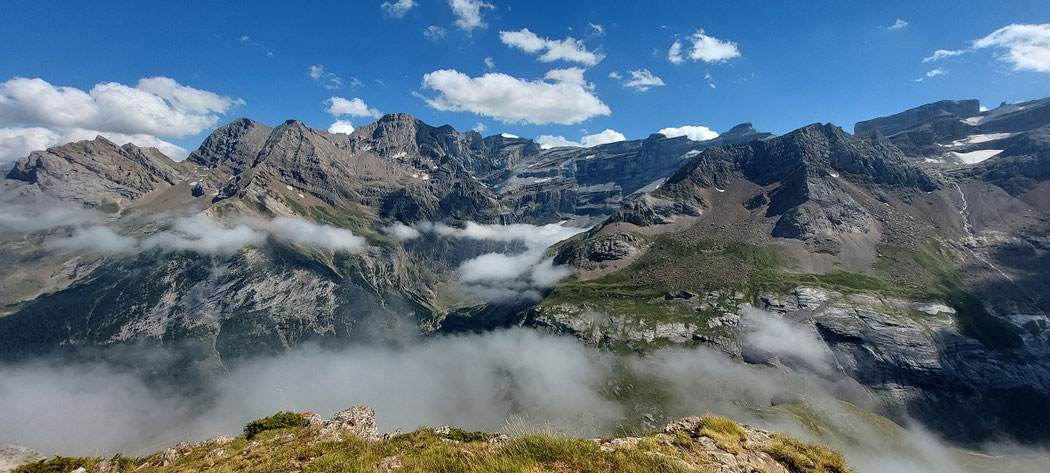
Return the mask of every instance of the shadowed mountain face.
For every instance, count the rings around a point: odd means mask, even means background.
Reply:
[[[889,411],[907,412],[942,433],[967,442],[1003,435],[1026,439],[1045,438],[1050,432],[1011,414],[1020,405],[1034,407],[1050,400],[1050,307],[1041,295],[1049,292],[1050,271],[1045,266],[1050,228],[1043,129],[1012,133],[1002,154],[975,165],[930,162],[894,144],[904,132],[885,138],[883,130],[923,129],[953,113],[977,108],[975,103],[938,103],[857,126],[877,134],[858,138],[830,125],[811,125],[776,138],[708,149],[698,154],[652,193],[629,199],[619,211],[589,233],[560,245],[556,261],[578,267],[578,279],[561,284],[520,319],[521,323],[551,331],[570,333],[586,342],[616,350],[646,351],[670,345],[708,344],[749,362],[804,369],[806,362],[753,339],[755,307],[808,328],[818,341],[818,354],[835,368],[819,375],[832,380],[845,375],[869,387]],[[784,339],[780,350],[800,342]],[[994,124],[994,112],[980,112]]]
[[[157,343],[182,354],[152,372],[163,378],[193,365],[214,370],[304,344],[406,343],[431,333],[479,330],[515,324],[571,335],[600,348],[647,353],[665,346],[712,346],[743,362],[808,373],[814,355],[830,368],[810,373],[836,383],[889,416],[909,413],[940,432],[971,442],[1002,433],[1022,439],[1047,438],[1050,432],[1008,415],[1011,404],[1050,401],[1050,356],[1047,313],[1048,191],[1046,99],[982,112],[976,102],[940,102],[858,125],[856,137],[832,125],[813,124],[776,138],[745,123],[708,142],[659,136],[592,147],[541,148],[531,140],[430,126],[406,114],[391,114],[346,134],[333,134],[290,120],[273,128],[244,118],[220,127],[186,161],[175,163],[155,150],[115,145],[101,138],[34,153],[16,164],[0,189],[6,207],[0,227],[0,264],[13,269],[0,278],[0,360],[22,360],[48,352]],[[751,336],[765,322],[754,311],[804,327],[817,345],[802,358]],[[557,223],[591,229],[548,250],[548,244],[576,232]],[[568,265],[578,273],[564,281]]]

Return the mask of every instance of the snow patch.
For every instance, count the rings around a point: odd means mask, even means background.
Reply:
[[[1003,150],[978,150],[964,153],[957,152],[953,152],[953,154],[966,164],[976,164],[991,158],[1003,152]]]
[[[990,134],[977,134],[968,136],[959,140],[956,140],[948,145],[952,147],[959,147],[974,144],[982,143],[1007,138],[1013,136],[1015,133],[992,133]]]
[[[716,187],[715,189],[716,191],[721,193],[725,192],[725,189],[718,188]]]
[[[517,139],[521,137],[512,134],[506,133],[501,133],[501,135],[503,138],[512,139]]]
[[[682,155],[684,156],[682,157],[693,157],[701,153],[697,150],[691,150]]]

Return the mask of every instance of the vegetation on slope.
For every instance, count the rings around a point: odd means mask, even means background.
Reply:
[[[514,438],[450,428],[438,430],[425,428],[406,434],[381,436],[373,441],[349,434],[337,441],[329,441],[322,434],[324,429],[296,426],[259,429],[251,426],[276,426],[294,415],[300,424],[303,418],[294,413],[281,413],[250,423],[244,430],[254,435],[179,446],[166,452],[135,459],[119,456],[111,459],[61,457],[20,466],[14,473],[64,473],[81,466],[89,473],[107,473],[117,471],[155,472],[238,471],[368,472],[375,471],[432,472],[620,472],[757,471],[803,473],[847,473],[851,471],[837,453],[823,446],[808,444],[783,434],[773,434],[737,424],[727,418],[712,415],[681,419],[670,424],[662,431],[638,438],[589,440],[564,438],[546,433],[527,433]]]

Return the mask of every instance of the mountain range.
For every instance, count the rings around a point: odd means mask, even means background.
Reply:
[[[743,123],[709,141],[660,135],[590,147],[543,148],[530,139],[430,126],[406,114],[389,114],[348,134],[312,129],[293,119],[274,127],[241,118],[217,129],[184,161],[175,162],[155,149],[115,144],[101,137],[32,153],[15,164],[0,186],[0,261],[8,269],[0,279],[0,360],[11,362],[58,353],[81,357],[100,347],[163,345],[178,355],[157,370],[158,376],[184,376],[186,365],[216,372],[248,359],[312,343],[333,348],[358,343],[404,343],[433,334],[522,326],[575,337],[587,344],[613,351],[648,353],[670,346],[712,346],[741,362],[788,370],[812,370],[815,358],[832,366],[817,376],[853,382],[879,413],[895,419],[910,415],[941,434],[968,443],[1004,436],[1024,441],[1050,439],[1050,303],[1043,296],[1050,288],[1050,98],[983,110],[977,101],[942,101],[856,124],[853,135],[832,124],[812,124],[778,137]],[[776,352],[745,337],[757,309],[804,326],[823,342],[818,353]]]

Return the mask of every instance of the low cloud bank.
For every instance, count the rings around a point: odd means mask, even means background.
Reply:
[[[106,253],[124,253],[136,251],[191,251],[203,254],[230,254],[246,247],[257,247],[263,245],[268,237],[310,248],[328,251],[362,252],[367,248],[366,240],[346,229],[320,224],[297,217],[278,217],[268,221],[256,219],[244,219],[231,224],[218,222],[203,213],[191,216],[175,218],[167,228],[138,240],[131,236],[121,235],[109,227],[96,225],[75,228],[68,237],[54,237],[45,242],[48,247],[68,251]],[[12,223],[29,230],[40,230],[53,223],[50,228],[75,225],[71,222],[57,222],[65,213],[37,222],[35,228],[27,228],[32,224],[13,218]],[[0,226],[5,221],[0,214]]]
[[[815,376],[764,366],[746,365],[707,348],[668,349],[647,357],[617,355],[588,348],[571,338],[546,336],[522,328],[477,335],[440,337],[402,348],[357,347],[334,351],[306,348],[243,363],[210,384],[207,397],[190,399],[147,387],[136,377],[106,364],[70,364],[55,360],[0,367],[0,442],[20,444],[49,453],[108,455],[115,453],[144,454],[182,440],[199,440],[213,435],[237,433],[245,422],[280,410],[313,411],[327,416],[350,405],[365,404],[376,409],[381,430],[448,425],[491,431],[499,430],[509,418],[520,417],[575,436],[607,436],[626,427],[638,427],[645,414],[677,416],[707,412],[721,413],[758,426],[783,430],[814,438],[789,417],[769,417],[775,398],[798,398],[833,430],[831,441],[860,472],[908,471],[933,472],[966,471],[966,461],[978,472],[992,465],[1003,472],[1027,459],[1043,459],[1034,451],[1014,451],[1008,460],[966,455],[947,447],[918,429],[883,432],[831,397],[835,384]]]
[[[550,287],[571,274],[571,268],[553,265],[553,258],[544,258],[545,250],[552,245],[582,232],[587,229],[553,224],[540,226],[528,224],[480,224],[468,221],[462,229],[441,223],[421,222],[411,226],[400,223],[385,228],[387,234],[402,241],[412,240],[426,234],[452,238],[511,243],[518,242],[524,244],[525,251],[510,253],[487,253],[462,262],[459,267],[459,280],[466,295],[490,302],[501,302],[517,300],[540,300],[540,291]]]

